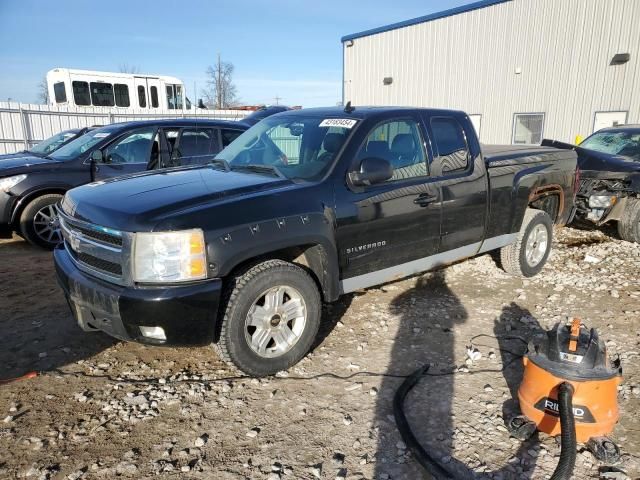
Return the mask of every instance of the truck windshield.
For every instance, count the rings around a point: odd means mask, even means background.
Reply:
[[[579,145],[582,148],[610,154],[628,156],[636,161],[640,161],[640,131],[608,131],[604,132],[599,132],[592,135]]]
[[[93,146],[109,137],[113,131],[113,127],[104,127],[92,131],[68,143],[49,155],[49,158],[60,161],[65,161],[72,160],[89,150]]]
[[[232,170],[262,174],[278,172],[290,179],[317,180],[322,178],[332,165],[358,120],[345,118],[328,118],[316,116],[290,115],[266,118],[246,131],[216,156],[217,160],[225,160]],[[255,168],[259,166],[276,168]]]

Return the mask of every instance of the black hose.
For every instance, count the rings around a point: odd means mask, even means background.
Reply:
[[[413,372],[401,385],[394,396],[393,405],[393,409],[397,427],[407,447],[412,453],[414,457],[423,468],[437,480],[453,480],[454,478],[446,469],[430,456],[420,444],[414,435],[411,429],[403,409],[404,400],[410,391],[427,372],[431,365],[426,365]]]
[[[558,386],[558,403],[561,428],[561,453],[559,462],[550,480],[569,480],[573,472],[575,464],[577,451],[576,444],[576,432],[572,401],[574,390],[572,385],[568,382],[564,382]]]

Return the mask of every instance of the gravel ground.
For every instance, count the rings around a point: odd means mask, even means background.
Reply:
[[[503,422],[517,410],[513,397],[523,370],[516,354],[524,349],[519,341],[480,337],[472,343],[482,357],[468,362],[467,349],[474,335],[517,335],[529,339],[556,323],[577,315],[607,338],[610,352],[621,356],[625,378],[618,395],[622,416],[613,436],[625,455],[615,468],[640,479],[640,381],[638,368],[640,351],[640,246],[613,239],[602,233],[568,229],[557,230],[553,256],[542,274],[531,280],[514,279],[500,271],[488,254],[433,273],[351,295],[324,309],[325,325],[316,350],[291,370],[269,379],[234,378],[235,373],[219,361],[211,348],[186,349],[152,348],[117,342],[100,333],[83,333],[75,325],[56,283],[50,254],[30,247],[17,238],[0,244],[0,380],[33,371],[41,372],[37,377],[0,385],[0,478],[132,478],[163,477],[237,479],[427,479],[408,452],[395,427],[391,406],[393,395],[402,380],[380,374],[407,374],[426,362],[433,364],[432,372],[456,372],[451,375],[424,378],[406,401],[409,420],[423,445],[458,472],[458,478],[547,479],[558,461],[559,448],[555,440],[543,434],[524,443],[509,437]],[[601,465],[581,446],[574,478],[628,478],[620,473],[605,473],[614,467]]]

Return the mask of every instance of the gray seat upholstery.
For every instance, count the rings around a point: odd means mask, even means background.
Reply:
[[[346,136],[342,134],[334,133],[327,133],[323,141],[323,149],[326,151],[320,155],[316,160],[320,162],[326,163],[330,162],[335,156],[342,146],[346,138]]]

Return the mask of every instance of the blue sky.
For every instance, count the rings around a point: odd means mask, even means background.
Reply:
[[[139,67],[142,73],[171,75],[182,79],[193,101],[194,81],[198,92],[205,86],[207,66],[213,63],[218,52],[235,66],[234,78],[241,100],[246,104],[274,103],[274,97],[281,97],[280,103],[307,106],[332,105],[340,100],[342,67],[340,38],[344,35],[466,4],[471,0],[295,0],[189,0],[185,1],[153,0],[109,0],[100,2],[83,0],[0,0],[0,99],[34,103],[37,98],[37,85],[49,69],[57,67],[115,71],[124,63]]]

